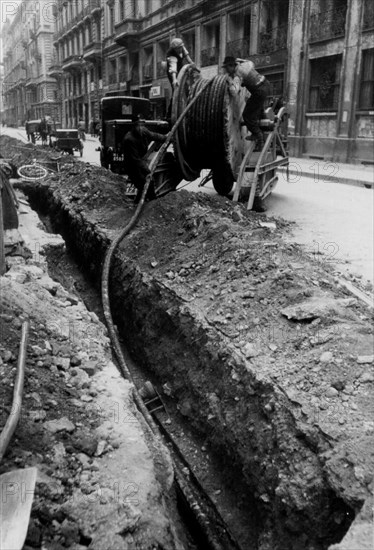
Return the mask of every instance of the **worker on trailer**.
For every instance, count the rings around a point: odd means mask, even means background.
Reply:
[[[242,114],[242,117],[247,128],[252,134],[245,139],[256,141],[256,150],[261,151],[264,145],[264,136],[260,128],[260,120],[266,99],[270,94],[270,83],[264,76],[259,74],[255,69],[253,61],[227,56],[224,60],[222,67],[224,68],[230,80],[231,90],[240,91],[237,87],[239,85],[246,88],[251,94],[247,101]]]
[[[170,43],[170,47],[166,54],[166,64],[167,76],[172,89],[172,94],[168,109],[167,118],[169,121],[171,118],[171,110],[173,95],[178,83],[177,77],[180,71],[185,64],[191,64],[196,67],[189,54],[181,38],[173,38]]]
[[[124,155],[124,163],[125,173],[127,173],[131,181],[138,191],[134,202],[137,204],[140,200],[147,176],[150,172],[146,157],[149,145],[153,141],[163,142],[166,141],[166,136],[158,133],[152,132],[145,127],[145,122],[140,115],[136,115],[133,119],[132,129],[126,134],[122,142],[122,151]],[[146,198],[150,200],[156,198],[153,182],[151,181]]]

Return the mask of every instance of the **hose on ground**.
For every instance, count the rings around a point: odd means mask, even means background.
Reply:
[[[26,356],[26,352],[30,322],[27,320],[22,323],[21,339],[20,343],[17,367],[17,372],[14,386],[12,407],[11,412],[0,435],[0,461],[1,461],[6,451],[8,445],[17,426],[21,414],[22,396],[24,383],[24,379]]]

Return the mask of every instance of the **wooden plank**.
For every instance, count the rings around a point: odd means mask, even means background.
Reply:
[[[341,278],[339,278],[339,283],[343,286],[350,292],[371,308],[374,308],[374,298],[367,295],[365,293],[355,286],[352,283]]]
[[[269,193],[266,193],[266,192],[271,184],[277,181],[278,177],[277,175],[274,175],[270,180],[265,183],[259,194],[259,197],[262,199],[266,197]]]
[[[272,162],[262,165],[259,170],[259,174],[261,174],[269,171],[279,166],[283,166],[288,164],[289,161],[288,158],[281,158],[283,159],[276,160]]]

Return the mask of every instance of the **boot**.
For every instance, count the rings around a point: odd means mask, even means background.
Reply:
[[[256,141],[256,146],[254,150],[254,152],[261,152],[264,146],[264,140],[262,139],[260,139]]]

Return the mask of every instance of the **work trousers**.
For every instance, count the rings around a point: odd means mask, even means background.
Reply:
[[[127,172],[131,182],[137,190],[137,195],[135,201],[139,202],[146,180],[146,178],[150,171],[146,163],[138,163],[127,166]],[[153,182],[151,182],[149,186],[146,198],[150,200],[156,198]]]
[[[254,136],[258,141],[263,141],[263,135],[260,129],[259,123],[266,98],[270,95],[270,82],[266,79],[257,87],[250,90],[251,95],[247,101],[242,116],[247,128]]]

